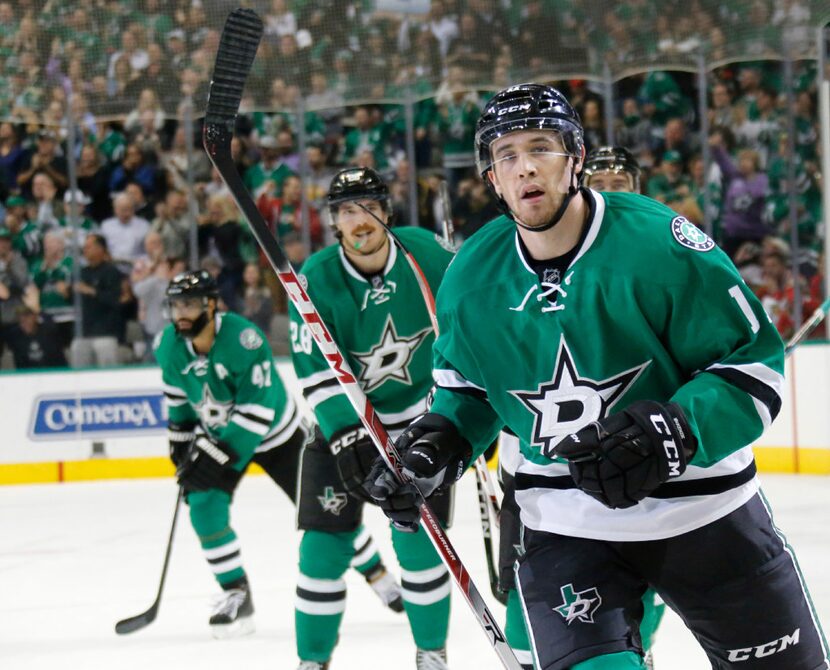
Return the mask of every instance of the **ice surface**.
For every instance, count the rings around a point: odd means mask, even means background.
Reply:
[[[293,596],[299,534],[294,532],[294,509],[267,476],[245,478],[237,492],[232,520],[241,540],[245,565],[252,584],[258,631],[251,637],[226,641],[212,640],[207,624],[211,599],[218,591],[185,514],[181,516],[158,620],[145,629],[124,637],[114,634],[115,621],[145,611],[155,596],[176,490],[172,480],[148,480],[0,487],[0,666],[5,670],[50,668],[217,670],[297,667],[293,637]],[[827,568],[830,549],[830,478],[765,474],[763,484],[780,526],[796,550],[822,622],[830,622],[830,575]],[[348,574],[348,606],[331,670],[358,670],[414,667],[414,651],[404,616],[385,610],[357,573]],[[456,522],[449,535],[494,611],[503,622],[503,610],[489,594],[474,484],[467,475],[457,493]],[[450,668],[500,668],[499,663],[461,598],[454,594],[449,650]],[[659,630],[655,652],[657,669],[696,670],[710,667],[692,637],[672,612]],[[369,510],[366,518],[388,565],[396,567],[385,522],[377,510]]]

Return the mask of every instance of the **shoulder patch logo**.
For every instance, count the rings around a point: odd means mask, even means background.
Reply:
[[[302,274],[298,274],[298,280],[302,288],[307,291],[308,287],[308,281],[306,275]]]
[[[246,328],[241,332],[239,337],[240,343],[245,349],[252,350],[258,349],[262,344],[262,337],[252,328]]]
[[[672,233],[677,242],[686,247],[694,250],[704,252],[709,251],[715,247],[715,242],[704,232],[683,216],[678,216],[672,219],[671,224]]]

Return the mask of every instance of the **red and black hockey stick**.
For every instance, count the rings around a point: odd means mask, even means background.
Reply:
[[[204,145],[210,159],[224,180],[246,219],[256,239],[275,271],[291,302],[302,316],[317,344],[387,464],[402,479],[399,457],[388,434],[360,386],[297,275],[258,210],[235,167],[231,153],[231,143],[235,122],[245,83],[263,33],[263,23],[254,11],[240,8],[231,12],[226,21],[220,41],[209,93],[203,136]],[[504,635],[431,509],[425,503],[421,508],[421,523],[448,569],[504,666],[510,670],[521,670],[521,666],[506,641]]]
[[[175,508],[167,543],[160,581],[156,598],[150,608],[146,611],[140,614],[117,622],[115,626],[115,630],[117,634],[122,635],[137,631],[145,627],[151,623],[156,619],[166,578],[179,511],[183,497],[183,489],[179,487],[177,495]]]

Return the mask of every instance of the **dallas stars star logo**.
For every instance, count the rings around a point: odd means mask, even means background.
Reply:
[[[389,378],[411,386],[411,378],[408,370],[408,366],[415,351],[431,331],[428,327],[410,337],[398,337],[391,315],[388,315],[382,333],[380,341],[366,353],[353,353],[363,367],[359,379],[364,389],[367,393],[377,388]]]
[[[230,401],[225,402],[219,401],[214,397],[208,385],[204,383],[202,401],[196,405],[196,410],[199,415],[202,425],[210,428],[227,425],[228,419],[233,403]]]
[[[326,486],[324,490],[323,496],[316,496],[321,505],[324,512],[328,512],[338,516],[348,503],[348,499],[347,494],[340,492],[335,492],[332,486]]]
[[[532,445],[541,447],[542,454],[549,455],[554,447],[567,435],[577,431],[589,423],[607,416],[612,407],[633,384],[650,361],[608,379],[597,381],[579,375],[564,336],[560,340],[552,381],[540,383],[535,391],[511,391],[534,415]]]
[[[600,606],[602,601],[597,589],[593,588],[578,592],[575,592],[572,584],[568,584],[560,588],[560,592],[563,598],[563,604],[553,609],[565,619],[568,626],[574,621],[579,621],[583,623],[594,623],[593,616]]]

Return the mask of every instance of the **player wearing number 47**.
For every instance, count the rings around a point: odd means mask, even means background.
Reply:
[[[536,668],[543,670],[644,668],[639,629],[644,591],[651,586],[694,632],[714,668],[813,670],[829,667],[824,639],[793,554],[774,525],[758,483],[751,445],[780,411],[784,355],[780,337],[726,255],[703,232],[662,204],[633,193],[599,193],[578,185],[585,155],[580,120],[566,98],[549,86],[523,83],[498,92],[479,118],[475,145],[479,170],[500,202],[505,215],[489,223],[462,247],[447,273],[436,300],[440,333],[434,348],[435,396],[430,412],[408,428],[397,441],[404,469],[428,498],[433,487],[452,481],[462,462],[481,453],[504,425],[519,436],[521,457],[514,480],[524,533],[516,574]],[[389,474],[378,472],[370,492],[398,524],[415,524],[419,497]]]
[[[209,622],[215,637],[227,637],[253,632],[253,605],[250,587],[241,559],[239,539],[230,525],[229,511],[233,494],[250,461],[259,464],[292,501],[296,500],[297,479],[302,450],[312,436],[312,429],[299,415],[294,399],[288,394],[277,372],[267,340],[256,326],[237,314],[217,312],[218,288],[214,279],[205,270],[177,274],[166,291],[166,307],[173,322],[158,337],[154,351],[161,367],[169,419],[168,428],[171,458],[177,467],[177,478],[186,495],[191,522],[199,538],[206,561],[223,591]],[[354,539],[360,543],[362,559],[354,564],[385,603],[394,609],[399,607],[400,589],[385,569],[371,537],[361,528]],[[320,436],[316,430],[312,445]]]
[[[390,435],[395,436],[426,409],[431,386],[431,347],[434,337],[429,316],[414,273],[379,221],[387,223],[391,212],[389,190],[377,173],[367,168],[349,168],[335,175],[327,195],[332,224],[339,242],[309,257],[299,278]],[[300,527],[306,529],[300,545],[300,574],[306,590],[297,600],[297,639],[301,670],[327,668],[335,646],[346,600],[346,586],[342,576],[354,554],[352,538],[368,498],[361,486],[379,453],[296,309],[289,307],[293,363],[304,394],[330,444],[330,451],[306,450],[302,466],[302,488],[299,505]],[[425,532],[405,533],[392,529],[392,542],[402,569],[403,602],[416,646],[416,665],[419,670],[446,670],[446,644],[450,602],[450,577]],[[396,234],[419,263],[432,290],[436,290],[453,255],[435,235],[421,228],[403,227]],[[312,497],[325,487],[349,492],[340,515],[321,514]],[[435,499],[433,508],[442,523],[449,523],[451,494],[444,492]]]

